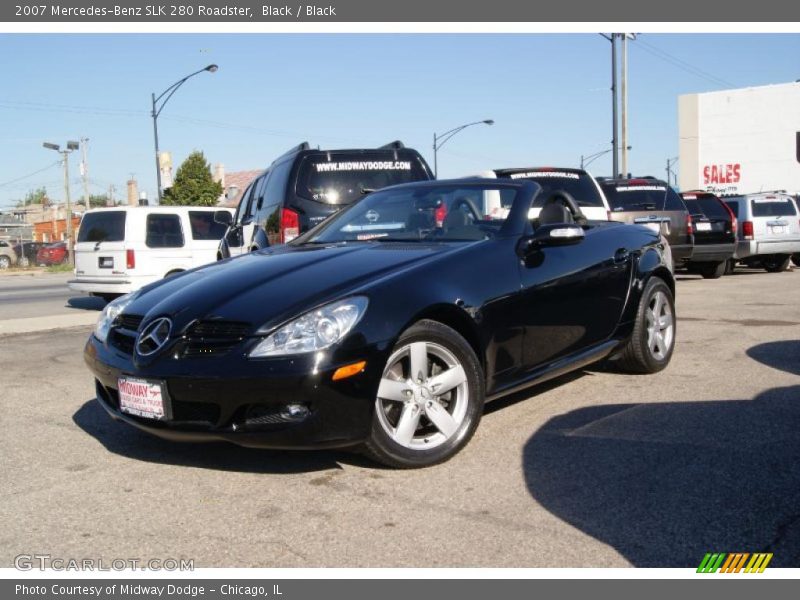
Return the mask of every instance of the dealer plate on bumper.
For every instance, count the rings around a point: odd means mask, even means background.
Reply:
[[[163,383],[161,382],[128,377],[119,377],[118,382],[119,406],[121,412],[148,419],[161,420],[168,418],[168,405]]]

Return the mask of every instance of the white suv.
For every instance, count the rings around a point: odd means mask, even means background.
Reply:
[[[738,242],[734,258],[749,265],[760,264],[769,272],[783,271],[788,267],[791,255],[800,252],[800,219],[796,202],[793,197],[783,192],[766,192],[723,198],[726,203],[738,218]]]

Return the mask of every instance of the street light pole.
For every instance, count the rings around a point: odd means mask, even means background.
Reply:
[[[62,155],[64,168],[64,181],[66,210],[65,221],[67,253],[71,265],[74,266],[73,235],[72,227],[71,200],[69,181],[68,155],[74,150],[78,150],[80,146],[79,142],[69,141],[65,150],[61,150],[59,145],[45,142],[42,147],[53,150]]]
[[[618,175],[619,168],[618,155],[618,109],[617,86],[617,61],[616,40],[619,34],[613,33],[609,35],[600,33],[601,37],[602,36],[611,43],[612,75],[612,83],[611,87],[612,97],[612,126],[613,176],[615,179]]]
[[[580,168],[583,169],[593,162],[598,158],[613,151],[613,147],[587,156],[581,155],[580,160]],[[626,146],[626,150],[629,151],[632,149],[632,146]]]
[[[434,162],[434,174],[435,178],[438,178],[438,150],[450,139],[461,131],[469,127],[480,124],[493,125],[494,121],[493,118],[469,123],[456,127],[441,134],[434,133],[433,138]]]
[[[154,135],[155,154],[157,177],[157,193],[159,204],[161,203],[162,195],[161,177],[158,136],[157,119],[165,105],[180,86],[192,77],[206,71],[212,73],[216,72],[219,67],[215,64],[210,64],[204,68],[190,74],[171,85],[158,96],[153,93],[151,95],[151,100],[152,104],[151,115],[153,119]],[[159,107],[158,102],[164,98]]]

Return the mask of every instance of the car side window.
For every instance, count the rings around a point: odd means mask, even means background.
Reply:
[[[294,161],[286,160],[272,168],[272,174],[264,190],[263,204],[258,213],[258,222],[266,231],[271,244],[278,234],[280,227],[280,211],[286,198],[286,188]]]
[[[738,199],[736,200],[726,200],[724,201],[737,217],[738,217],[739,211],[739,201]]]
[[[197,240],[220,240],[223,236],[226,229],[226,226],[214,220],[216,212],[208,211],[189,211],[189,217],[191,229],[192,239]]]
[[[240,202],[235,215],[234,224],[241,225],[243,220],[248,214],[252,200],[255,183],[251,183],[246,189],[240,200]]]
[[[686,209],[683,201],[680,197],[672,188],[668,188],[665,200],[664,209],[662,210],[669,211],[685,211]]]
[[[147,216],[146,227],[146,245],[151,248],[178,248],[184,246],[184,237],[179,215],[175,214],[151,214]]]

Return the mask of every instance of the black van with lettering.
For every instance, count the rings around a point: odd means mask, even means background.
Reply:
[[[433,179],[432,171],[419,152],[397,141],[374,149],[346,149],[330,150],[312,149],[306,141],[278,158],[250,184],[242,196],[239,206],[219,247],[218,260],[290,241],[336,212],[372,191],[392,185]]]

